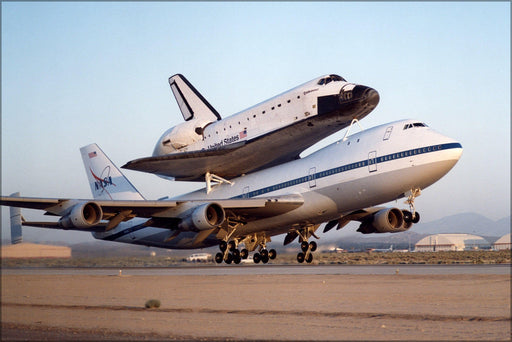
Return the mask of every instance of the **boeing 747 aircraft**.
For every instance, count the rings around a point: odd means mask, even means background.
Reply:
[[[254,250],[253,261],[265,263],[276,257],[275,249],[266,249],[273,236],[286,233],[284,243],[288,244],[299,238],[301,251],[296,255],[299,262],[311,262],[317,245],[310,237],[318,238],[317,228],[327,221],[324,231],[335,228],[339,229],[353,219],[361,222],[358,231],[364,234],[377,233],[394,233],[406,231],[420,218],[414,204],[415,198],[426,188],[437,181],[453,168],[462,154],[462,147],[460,143],[435,131],[422,122],[414,120],[403,120],[390,123],[350,135],[304,158],[235,178],[229,183],[216,184],[209,191],[202,189],[167,200],[147,201],[141,195],[94,143],[80,149],[94,199],[61,199],[1,196],[0,205],[45,210],[46,214],[61,217],[56,222],[27,222],[22,219],[18,208],[11,208],[12,225],[14,233],[21,225],[49,228],[89,231],[98,239],[175,249],[194,249],[219,245],[219,251],[214,259],[219,263],[238,263]],[[406,199],[407,208],[388,208],[375,206],[402,198]]]
[[[185,122],[167,130],[157,142],[152,157],[138,159],[125,164],[123,168],[151,173],[177,180],[196,181],[205,181],[230,179],[239,175],[297,159],[302,151],[324,138],[346,127],[355,119],[361,119],[370,113],[379,103],[379,93],[369,87],[348,82],[338,75],[325,75],[303,84],[232,116],[222,119],[220,115],[188,81],[184,76],[177,74],[169,79],[170,86],[184,118]]]

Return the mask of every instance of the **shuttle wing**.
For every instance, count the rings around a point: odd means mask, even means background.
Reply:
[[[153,157],[140,158],[127,163],[122,168],[155,174],[161,176],[172,177],[179,181],[204,181],[204,175],[208,172],[229,180],[240,175],[288,162],[299,158],[300,153],[327,135],[331,134],[350,125],[351,119],[340,118],[335,124],[331,121],[318,118],[313,123],[309,118],[251,140],[223,146],[222,148],[211,150],[186,152]],[[268,146],[273,146],[270,154]]]

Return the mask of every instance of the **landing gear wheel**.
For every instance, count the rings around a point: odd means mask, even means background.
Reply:
[[[304,253],[307,252],[307,251],[309,247],[309,245],[307,241],[303,241],[301,244],[301,249]]]
[[[234,259],[238,259],[237,258],[241,259],[241,253],[238,249],[234,249],[232,252]]]
[[[222,263],[224,255],[222,254],[224,253],[220,253],[220,252],[216,254],[215,257],[215,262],[219,264]]]
[[[268,251],[267,249],[262,249],[260,252],[261,257],[261,261],[265,264],[268,263],[269,260]]]
[[[234,259],[232,254],[228,254],[225,261],[227,265],[228,264],[231,264],[233,262],[233,258]]]
[[[413,219],[412,217],[412,222],[416,224],[417,223],[419,222],[420,218],[420,214],[417,212],[415,212]]]
[[[412,217],[412,213],[411,212],[407,210],[403,210],[403,215],[404,221],[405,223],[409,223],[413,221]]]
[[[258,253],[254,253],[253,258],[254,263],[257,264],[261,261],[261,255]]]
[[[236,245],[234,241],[229,241],[227,244],[227,246],[229,250],[230,251],[234,251],[236,249]]]
[[[297,254],[297,260],[299,263],[303,263],[305,259],[305,257],[304,253],[301,252]]]
[[[245,249],[242,249],[240,253],[240,257],[243,259],[247,259],[247,258],[249,254],[248,250],[244,248]]]
[[[310,253],[306,259],[305,261],[308,263],[311,263],[313,260],[313,254]]]
[[[268,253],[269,259],[274,260],[276,258],[277,254],[276,250],[274,249],[270,249]]]
[[[266,257],[268,258],[268,250],[266,249],[262,249],[260,252],[260,256],[261,254],[262,259]]]
[[[317,247],[317,243],[314,241],[313,241],[309,244],[310,248],[311,253],[312,252],[316,251]]]
[[[221,241],[219,245],[220,250],[223,252],[225,252],[227,248],[227,243],[225,241]]]
[[[233,260],[234,263],[236,264],[240,264],[241,260],[240,256],[237,257],[236,255]]]

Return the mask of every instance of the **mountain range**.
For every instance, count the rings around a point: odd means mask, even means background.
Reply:
[[[494,221],[482,215],[475,213],[462,213],[445,217],[438,220],[425,223],[421,222],[413,226],[410,230],[412,232],[429,235],[443,233],[462,233],[483,236],[500,237],[506,234],[510,233],[511,227],[510,222],[512,221],[510,216],[497,221]]]

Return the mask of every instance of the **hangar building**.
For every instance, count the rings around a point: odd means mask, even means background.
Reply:
[[[479,249],[485,249],[490,247],[490,243],[483,238],[475,235],[465,234],[437,234],[428,236],[422,239],[415,244],[415,251],[421,252],[450,251],[459,251]]]
[[[511,234],[506,234],[496,241],[492,246],[493,250],[508,250],[512,249],[511,238]]]
[[[2,258],[71,258],[71,248],[63,246],[44,245],[40,244],[26,243],[19,243],[15,244],[2,246],[1,250],[1,254]]]

